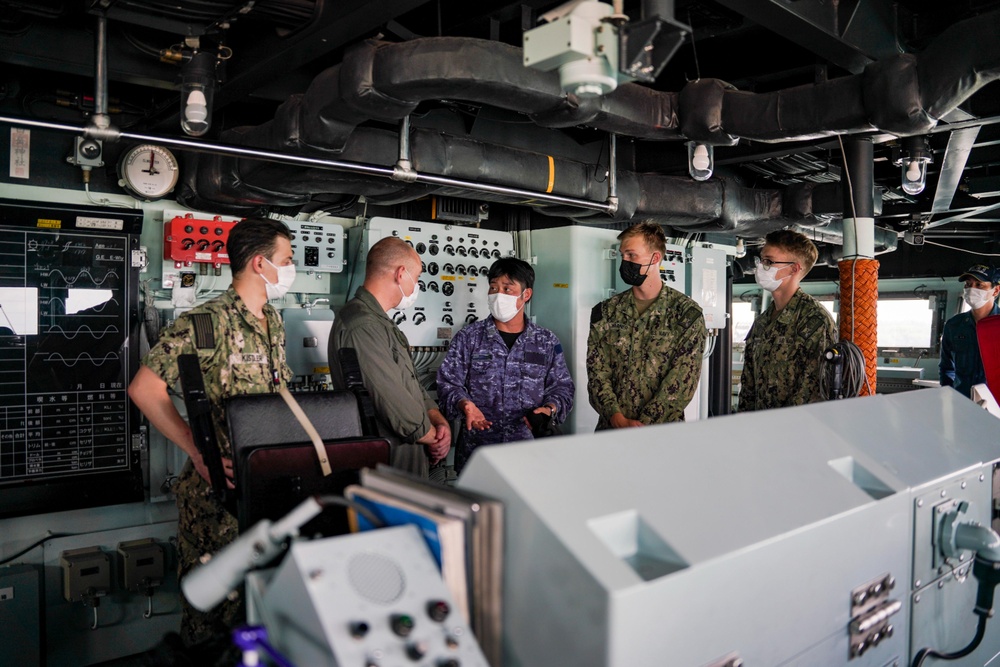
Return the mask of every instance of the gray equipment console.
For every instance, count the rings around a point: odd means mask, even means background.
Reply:
[[[273,644],[295,665],[334,665],[338,667],[395,667],[405,665],[425,667],[488,667],[467,622],[459,612],[417,527],[409,525],[311,541],[295,542],[282,564],[272,574],[258,572],[247,576],[250,620],[267,626]]]

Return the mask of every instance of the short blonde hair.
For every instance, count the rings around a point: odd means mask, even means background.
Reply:
[[[803,275],[807,274],[814,266],[818,258],[818,248],[805,234],[786,229],[769,232],[765,238],[765,243],[783,250],[795,256],[803,266]]]
[[[631,226],[620,233],[617,237],[619,241],[623,242],[633,237],[641,236],[648,249],[653,252],[660,252],[662,260],[665,255],[666,249],[666,237],[660,225],[649,221],[644,221]]]

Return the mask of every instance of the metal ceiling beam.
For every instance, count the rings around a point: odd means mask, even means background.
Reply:
[[[828,61],[853,73],[860,73],[868,63],[899,52],[894,31],[895,16],[891,3],[881,0],[841,0],[835,3],[824,0],[801,0],[794,2],[779,0],[716,0],[719,4],[782,36]]]
[[[371,33],[384,23],[424,4],[427,0],[384,0],[380,2],[322,2],[320,14],[309,27],[286,38],[273,36],[255,45],[253,50],[240,54],[239,59],[229,63],[230,78],[216,91],[214,107],[216,111],[253,93],[257,88],[294,70],[354,40]]]
[[[972,149],[979,134],[980,128],[975,127],[955,131],[951,133],[946,147],[932,206],[931,213],[941,213],[949,210],[967,164]]]
[[[982,207],[954,216],[934,221],[926,226],[925,229],[931,229],[955,222],[961,220],[969,219],[989,212],[995,210],[1000,209],[1000,203],[989,206]]]

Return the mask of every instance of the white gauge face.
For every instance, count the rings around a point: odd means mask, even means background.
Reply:
[[[178,180],[178,165],[175,156],[168,150],[161,146],[148,144],[134,147],[124,154],[119,165],[120,179],[119,184],[140,197],[148,199],[160,198],[172,191]]]

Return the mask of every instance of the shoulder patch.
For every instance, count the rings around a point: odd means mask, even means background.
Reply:
[[[194,331],[194,343],[196,348],[201,349],[215,349],[215,338],[212,323],[212,316],[208,313],[197,313],[189,315]]]
[[[603,319],[603,307],[604,303],[602,302],[594,306],[591,313],[591,317],[590,321],[591,325],[593,325],[599,322]]]

